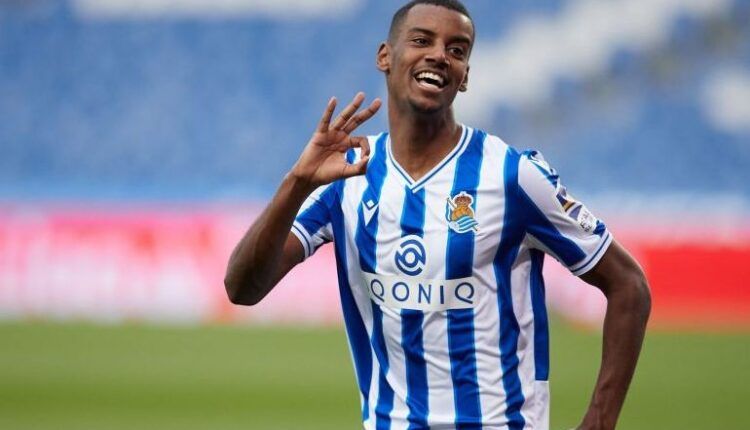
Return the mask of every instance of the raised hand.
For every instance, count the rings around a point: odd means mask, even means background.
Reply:
[[[352,132],[376,113],[381,105],[381,100],[376,98],[366,109],[358,111],[365,98],[365,94],[360,91],[331,124],[331,120],[337,103],[336,98],[331,98],[316,129],[311,138],[291,172],[297,178],[314,187],[326,184],[339,179],[364,174],[369,160],[370,148],[366,137],[352,136]],[[349,164],[344,157],[347,150],[360,146],[362,155],[357,163]]]

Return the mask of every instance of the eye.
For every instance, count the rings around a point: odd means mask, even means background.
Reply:
[[[451,47],[450,49],[449,47],[449,52],[457,58],[464,58],[465,56],[465,49],[461,47]]]
[[[416,45],[423,46],[427,45],[428,44],[428,40],[426,38],[420,37],[416,37],[418,38],[414,38],[413,41]]]

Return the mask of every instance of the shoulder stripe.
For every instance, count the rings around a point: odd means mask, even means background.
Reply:
[[[297,217],[297,222],[310,237],[316,234],[320,228],[324,226],[329,220],[331,208],[341,201],[338,198],[338,191],[335,183],[327,186],[317,197],[313,196],[314,201],[303,211]]]
[[[355,236],[355,242],[358,249],[360,270],[374,274],[377,266],[376,251],[377,245],[376,238],[378,230],[378,211],[377,207],[387,171],[386,160],[386,140],[389,134],[383,133],[376,141],[373,149],[374,155],[370,162],[366,173],[367,187],[358,206],[357,213],[357,226]],[[389,369],[389,365],[382,325],[383,314],[378,305],[370,301],[373,314],[373,328],[370,340],[371,345],[379,364],[378,387],[378,395],[375,410],[376,429],[390,429],[390,413],[393,407],[394,393],[386,378]],[[374,210],[374,215],[365,217],[364,210],[365,203]]]
[[[389,361],[385,339],[383,331],[383,315],[380,306],[371,301],[373,316],[373,328],[372,337],[370,340],[373,351],[378,361],[380,368],[378,379],[378,392],[377,401],[375,409],[376,430],[390,430],[391,424],[391,419],[390,415],[394,405],[394,391],[388,382],[386,376],[390,368]]]
[[[427,418],[429,413],[427,368],[424,356],[423,331],[424,313],[419,310],[413,310],[403,309],[401,313],[401,331],[402,335],[401,344],[404,354],[406,374],[407,396],[406,401],[409,411],[407,418],[410,424],[409,428],[428,428]],[[426,209],[425,204],[426,193],[424,188],[413,193],[408,187],[404,187],[404,201],[401,222],[401,237],[413,235],[424,237],[424,226]]]
[[[504,165],[505,213],[499,246],[493,262],[497,286],[497,295],[500,318],[500,346],[503,387],[506,393],[506,415],[509,430],[522,430],[527,422],[521,413],[521,408],[525,402],[518,370],[519,360],[517,352],[520,329],[513,307],[511,288],[511,268],[516,259],[523,236],[523,222],[518,212],[519,206],[518,168],[520,159],[520,154],[512,148],[508,146]]]
[[[451,365],[451,374],[453,382],[456,414],[455,421],[458,429],[465,428],[468,423],[482,425],[482,415],[477,370],[474,331],[474,309],[457,309],[448,311],[448,340]],[[483,157],[483,146],[486,134],[479,130],[475,130],[466,149],[458,159],[451,194],[449,198],[463,192],[473,197],[473,210],[476,211],[476,201]],[[473,271],[474,242],[475,236],[473,229],[461,234],[450,229],[448,233],[448,240],[446,252],[446,280],[472,276]]]
[[[535,380],[546,381],[549,379],[549,335],[548,318],[545,303],[545,287],[542,273],[543,271],[544,254],[542,251],[531,249],[531,259],[530,282],[532,309],[534,317],[534,348]]]
[[[519,201],[519,209],[522,213],[521,216],[529,222],[525,222],[525,230],[550,249],[568,267],[583,260],[586,254],[575,242],[561,234],[559,230],[549,221],[542,211],[536,205],[523,189],[518,188]]]
[[[331,221],[334,238],[334,247],[337,265],[337,273],[340,297],[344,319],[344,323],[353,358],[354,365],[358,384],[363,401],[362,408],[362,418],[365,422],[369,416],[369,393],[371,388],[372,370],[372,355],[366,327],[362,316],[355,301],[348,278],[348,266],[346,246],[347,241],[343,213],[341,205],[336,205],[332,208]],[[343,198],[344,189],[342,180],[337,185],[339,195]]]
[[[376,263],[376,237],[378,229],[377,208],[374,215],[366,218],[364,212],[363,204],[377,205],[379,201],[382,188],[387,170],[386,164],[385,143],[388,134],[383,133],[375,143],[374,155],[370,162],[366,173],[367,187],[362,197],[362,201],[358,206],[357,212],[358,216],[357,228],[355,236],[355,240],[359,253],[359,262],[362,270],[371,273],[375,273]]]

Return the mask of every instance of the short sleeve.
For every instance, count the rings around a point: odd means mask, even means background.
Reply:
[[[583,203],[577,200],[569,193],[556,172],[537,151],[527,151],[522,154],[519,161],[518,176],[519,191],[524,205],[524,222],[531,246],[550,254],[564,265],[576,276],[584,274],[596,265],[603,255],[613,239],[605,224],[594,216]]]
[[[306,259],[312,255],[320,246],[333,240],[331,221],[331,209],[337,201],[336,188],[333,183],[319,188],[310,195],[303,204],[298,213],[292,226],[291,232],[299,239],[303,246]]]

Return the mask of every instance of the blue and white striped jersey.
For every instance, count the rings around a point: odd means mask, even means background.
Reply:
[[[301,208],[292,229],[309,256],[323,243],[334,241],[342,308],[362,401],[362,415],[365,429],[548,429],[549,379],[548,327],[542,276],[543,253],[551,254],[577,276],[586,272],[597,263],[613,239],[603,223],[567,193],[554,170],[535,152],[520,153],[496,137],[464,126],[460,142],[433,170],[415,182],[392,156],[388,133],[369,138],[372,152],[366,175],[332,183],[316,191]],[[349,162],[357,160],[358,150],[347,153]]]

